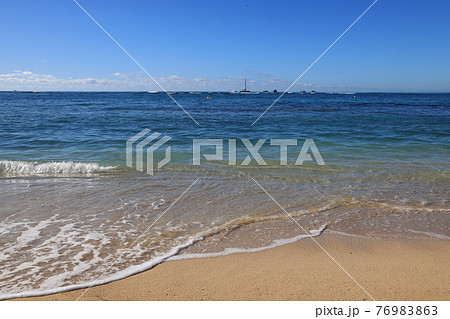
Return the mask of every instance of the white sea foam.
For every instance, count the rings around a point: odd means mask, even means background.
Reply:
[[[409,232],[417,234],[422,234],[430,237],[434,237],[440,239],[446,240],[450,240],[450,237],[443,234],[440,234],[432,232],[419,231],[413,230],[408,230]]]
[[[200,240],[200,238],[192,238],[184,244],[176,247],[166,254],[161,255],[139,265],[134,265],[122,270],[116,272],[106,277],[101,277],[96,280],[80,284],[71,285],[43,290],[23,291],[25,292],[6,294],[0,294],[0,300],[3,300],[15,298],[31,297],[40,296],[69,291],[77,289],[89,288],[93,286],[100,285],[126,278],[135,274],[148,270],[165,261],[169,258],[179,253],[180,250],[185,248]],[[58,281],[62,278],[55,278]]]
[[[221,252],[207,253],[184,254],[172,256],[167,260],[177,260],[184,259],[201,258],[221,256],[237,253],[256,252],[265,250],[288,244],[293,243],[305,238],[315,237],[320,235],[328,227],[324,224],[320,229],[316,230],[312,230],[309,235],[303,234],[290,238],[284,239],[274,240],[271,244],[260,247],[244,249],[242,248],[227,248]]]
[[[170,260],[209,257],[244,252],[254,252],[268,249],[295,242],[304,238],[319,236],[326,228],[326,224],[318,230],[312,230],[308,236],[306,234],[287,239],[275,240],[272,244],[257,248],[245,249],[231,248],[219,253],[191,254],[186,254],[178,256],[179,252],[184,249],[203,239],[201,235],[197,237],[192,237],[183,244],[173,248],[168,253],[157,256],[146,262],[123,269],[105,277],[101,277],[96,280],[84,283],[40,290],[25,291],[17,293],[4,294],[0,294],[0,300],[3,300],[15,298],[32,297],[64,292],[79,289],[88,288],[95,286],[104,284],[126,278],[141,272],[148,270],[165,261]],[[62,283],[62,274],[53,278],[49,278],[44,285],[51,288],[54,284]],[[71,272],[79,273],[84,271],[83,266],[80,265],[79,269],[75,269]]]
[[[48,162],[44,163],[20,161],[12,161],[4,160],[0,162],[0,174],[5,174],[8,176],[23,176],[44,175],[49,176],[82,175],[88,175],[116,168],[115,166],[101,166],[97,163],[60,162]]]

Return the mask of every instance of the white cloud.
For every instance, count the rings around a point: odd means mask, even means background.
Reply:
[[[112,79],[90,78],[92,77],[80,78],[59,78],[53,75],[47,74],[39,74],[28,71],[21,71],[17,70],[12,73],[6,74],[0,74],[0,90],[115,90],[128,87],[131,88],[137,84],[131,81]]]
[[[87,91],[144,91],[161,90],[161,88],[151,79],[142,72],[126,73],[116,73],[112,74],[112,78],[95,78],[91,77],[73,78],[60,78],[50,74],[39,74],[28,71],[23,71],[17,70],[12,73],[0,74],[0,90],[12,90],[49,91],[53,90],[58,91],[62,90]],[[225,91],[238,90],[243,88],[244,77],[239,77],[221,78],[215,79],[199,77],[195,78],[187,78],[175,75],[160,77],[155,77],[155,80],[168,91],[193,91],[197,90],[202,91]],[[281,91],[288,87],[291,83],[285,80],[275,78],[271,77],[265,78],[259,75],[254,79],[248,79],[247,84],[250,90],[270,90],[277,89]],[[307,88],[318,87],[312,84],[296,84],[291,91]]]
[[[121,78],[129,78],[130,76],[130,74],[124,74],[116,72],[116,73],[113,74],[113,76]]]

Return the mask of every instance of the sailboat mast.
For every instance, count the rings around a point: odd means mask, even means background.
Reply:
[[[246,77],[245,80],[245,92],[247,90],[246,83]]]

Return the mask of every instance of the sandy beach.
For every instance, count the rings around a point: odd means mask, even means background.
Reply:
[[[259,252],[249,253],[240,253],[217,257],[168,261],[142,273],[111,283],[91,288],[82,296],[81,300],[372,300],[369,296],[328,256],[310,239],[304,239],[295,243]],[[450,244],[449,240],[431,239],[373,239],[325,233],[316,239],[354,279],[376,300],[450,300],[450,261],[449,252]],[[33,298],[24,298],[18,300],[76,300],[85,290],[76,290],[68,292]]]

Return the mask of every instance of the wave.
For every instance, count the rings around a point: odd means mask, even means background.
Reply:
[[[116,168],[118,166],[101,166],[97,163],[64,162],[48,162],[44,163],[20,161],[11,161],[5,160],[0,162],[0,175],[13,176],[33,176],[37,175],[42,176],[56,176],[79,175],[89,175]]]
[[[165,261],[170,257],[176,255],[181,249],[186,248],[200,239],[191,239],[185,244],[174,248],[167,254],[150,260],[142,264],[132,266],[123,270],[117,272],[105,278],[99,278],[96,280],[85,283],[65,286],[41,291],[37,290],[33,291],[27,291],[18,293],[6,294],[0,295],[0,300],[4,300],[16,298],[34,297],[70,291],[80,289],[88,289],[94,286],[101,285],[122,279],[123,279],[141,272],[148,270]]]
[[[171,256],[168,260],[179,260],[184,259],[203,258],[212,257],[223,256],[236,253],[257,252],[277,247],[296,242],[302,239],[306,238],[315,237],[320,235],[324,232],[328,225],[322,225],[321,229],[315,230],[311,230],[309,234],[302,234],[291,238],[274,240],[271,244],[259,247],[246,249],[242,248],[225,248],[223,251],[211,253],[191,253]]]
[[[108,283],[126,278],[153,268],[159,264],[169,260],[184,259],[208,257],[223,255],[227,255],[232,253],[249,252],[256,252],[295,242],[301,239],[319,236],[328,227],[325,225],[318,230],[313,230],[308,234],[300,235],[293,238],[279,240],[275,240],[272,244],[258,248],[246,249],[227,249],[226,251],[219,253],[207,254],[190,254],[182,255],[177,258],[177,256],[183,249],[187,248],[195,243],[204,239],[204,236],[190,238],[187,242],[174,248],[169,252],[165,254],[138,265],[134,265],[125,269],[118,271],[111,275],[105,278],[99,278],[96,280],[85,283],[71,285],[44,290],[25,291],[25,292],[6,294],[0,294],[0,300],[4,300],[16,298],[35,297],[81,289],[88,289],[94,286],[102,285]]]

